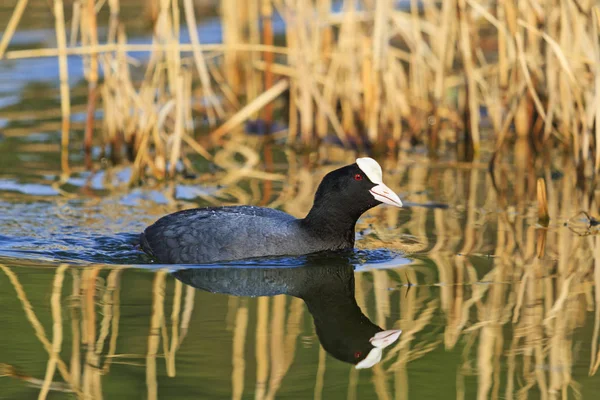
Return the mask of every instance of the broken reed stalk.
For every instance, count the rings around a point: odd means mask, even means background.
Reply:
[[[261,0],[261,5],[260,12],[261,12],[263,44],[267,46],[273,46],[273,40],[272,17],[273,8],[270,0]],[[271,70],[271,66],[274,60],[273,53],[271,52],[263,52],[263,59],[266,63],[266,67],[264,77],[264,88],[265,92],[269,91],[273,85],[274,80],[272,71]],[[273,110],[271,105],[267,104],[263,112],[263,119],[266,125],[267,133],[270,129],[270,125],[272,124]]]
[[[256,361],[256,374],[255,397],[257,399],[264,399],[267,391],[267,387],[269,367],[269,359],[268,342],[269,336],[268,331],[269,305],[270,301],[269,297],[258,297],[256,300],[257,304],[256,319],[255,347]]]
[[[102,398],[102,390],[100,373],[101,369],[97,367],[100,361],[95,349],[97,326],[96,324],[97,320],[95,298],[97,287],[97,279],[102,267],[97,266],[83,270],[82,301],[81,306],[82,310],[83,328],[82,336],[86,351],[83,373],[82,386],[82,391],[86,397],[95,398]]]
[[[186,286],[186,292],[181,320],[179,340],[177,346],[179,348],[184,339],[187,335],[194,305],[195,295],[195,288],[191,286]]]
[[[327,354],[323,347],[319,346],[317,373],[316,374],[315,384],[313,398],[315,400],[322,400],[323,396],[324,380],[326,370],[326,366]]]
[[[283,92],[289,88],[289,81],[286,79],[282,79],[268,90],[264,92],[250,103],[233,115],[228,121],[211,133],[211,136],[215,139],[219,139],[241,124],[251,116],[252,114],[266,106]]]
[[[465,106],[468,108],[470,121],[469,128],[466,133],[471,136],[474,155],[477,156],[479,152],[480,142],[480,133],[479,129],[480,115],[477,91],[477,84],[474,67],[471,42],[469,29],[470,25],[467,19],[467,13],[466,0],[458,0],[458,10],[460,29],[460,43],[462,54],[462,60],[464,64],[467,85],[468,99],[468,104]]]
[[[46,399],[50,389],[58,362],[62,344],[63,336],[62,316],[61,307],[61,295],[64,278],[64,274],[68,266],[63,264],[57,268],[53,285],[53,289],[50,301],[52,313],[53,327],[52,352],[49,358],[43,385],[38,397],[41,400]]]
[[[62,119],[61,140],[61,166],[64,173],[68,174],[69,169],[68,158],[68,153],[70,129],[70,97],[68,77],[68,72],[66,48],[66,30],[64,16],[64,8],[62,0],[54,0],[55,29],[58,48],[58,54],[60,87]]]
[[[196,29],[193,28],[197,26],[195,16],[192,0],[184,0],[184,7],[187,26],[190,35],[190,39],[192,44],[192,48],[194,59],[203,88],[204,94],[209,104],[208,109],[212,106],[217,115],[217,117],[222,118],[225,113],[220,103],[216,98],[215,94],[212,90],[208,69],[201,53],[199,37]],[[213,126],[216,122],[215,117],[214,119],[209,112],[209,121]]]
[[[288,132],[288,141],[292,142],[296,140],[298,135],[299,107],[298,109],[299,97],[299,84],[298,79],[290,79],[289,97]],[[254,63],[253,67],[260,71],[264,71],[266,77],[267,73],[275,73],[286,76],[281,70],[282,65],[278,63],[268,63],[264,61]],[[295,48],[296,32],[292,24],[286,24],[285,35],[286,33],[286,43],[287,47],[292,49]],[[290,74],[297,78],[299,72],[297,68],[295,68],[296,53],[294,52],[288,55],[287,63],[289,67],[287,67]]]
[[[71,352],[70,369],[73,385],[76,389],[80,389],[81,371],[81,315],[80,311],[81,305],[80,288],[81,290],[81,272],[74,268],[71,269],[72,279],[71,304],[70,308],[71,330]]]
[[[221,19],[223,34],[223,43],[226,47],[231,43],[242,43],[244,40],[242,31],[246,29],[246,23],[247,19],[244,14],[248,2],[239,3],[234,0],[224,0],[220,2]],[[224,74],[228,85],[235,94],[239,95],[241,91],[241,77],[238,69],[243,65],[240,61],[238,52],[227,52],[224,55],[223,64]]]
[[[88,55],[94,53],[102,53],[113,52],[121,49],[128,52],[142,52],[165,51],[170,47],[165,44],[130,44],[120,45],[108,43],[95,46],[85,45],[67,48],[65,51],[67,55]],[[226,46],[222,44],[188,44],[186,43],[179,46],[180,52],[188,52],[192,51],[196,48],[203,52],[220,52],[233,51],[256,52],[270,52],[276,54],[288,55],[289,51],[287,47],[281,46],[268,46],[260,44],[241,44]],[[10,60],[17,60],[33,58],[51,57],[55,57],[59,56],[60,52],[58,48],[44,48],[40,49],[12,50],[5,52],[3,59]]]
[[[184,78],[179,74],[176,79],[175,86],[176,97],[175,102],[175,113],[174,117],[175,121],[175,125],[172,140],[172,147],[169,165],[169,173],[174,176],[177,163],[181,156],[181,148],[182,138],[184,134],[184,102],[183,95],[184,91],[183,84]]]
[[[235,320],[235,325],[233,337],[232,356],[232,372],[231,376],[232,386],[232,400],[243,399],[244,383],[244,378],[246,366],[245,353],[245,348],[247,336],[248,316],[248,303],[246,299],[244,300],[237,310]]]
[[[179,324],[181,305],[181,301],[183,286],[182,282],[176,279],[175,284],[175,289],[173,297],[173,306],[171,316],[171,331],[172,329],[170,348],[168,355],[169,355],[167,362],[167,375],[170,377],[175,377],[176,373],[176,369],[175,356],[180,344],[179,333]]]
[[[548,226],[549,222],[549,217],[547,196],[545,179],[541,178],[538,178],[537,183],[537,191],[538,213],[538,222],[544,226]]]
[[[429,147],[432,151],[437,152],[439,141],[440,123],[441,117],[439,108],[445,100],[444,91],[444,86],[446,71],[445,64],[445,60],[447,56],[450,39],[450,31],[454,16],[452,12],[453,9],[451,1],[443,2],[441,13],[441,30],[439,40],[433,47],[438,59],[438,64],[435,70],[435,79],[433,97],[433,104],[435,108],[435,112],[434,123],[431,128],[430,140]]]
[[[594,41],[593,51],[596,59],[596,63],[594,88],[596,95],[596,107],[593,114],[595,119],[595,140],[596,144],[595,153],[595,162],[594,167],[596,171],[600,170],[600,41]],[[594,10],[595,18],[593,18],[592,27],[592,37],[600,37],[600,7],[596,7]]]
[[[164,319],[164,307],[165,289],[166,271],[162,270],[155,273],[152,294],[152,311],[148,338],[146,360],[146,374],[147,396],[148,400],[158,400],[157,371],[156,361],[160,340],[160,328]]]
[[[329,58],[331,50],[331,46],[333,39],[332,26],[326,26],[321,29],[315,24],[312,28],[315,37],[314,41],[316,47],[315,52],[321,53],[315,57],[315,64],[314,68],[321,69],[326,67],[325,61]],[[315,125],[316,132],[319,137],[324,137],[328,132],[328,123],[327,118],[321,110],[317,109],[317,113]],[[318,0],[316,5],[318,21],[325,20],[329,14],[331,9],[331,0]]]
[[[260,55],[256,52],[250,52],[244,69],[245,73],[246,90],[245,94],[246,102],[251,102],[259,95],[262,87],[262,76],[254,67],[254,62],[259,61]],[[249,44],[260,43],[260,25],[255,22],[260,20],[260,0],[249,0],[247,3],[248,10],[247,17],[247,24],[249,31],[249,36],[248,40]],[[250,118],[254,119],[258,118],[258,113],[254,113]]]
[[[310,145],[313,140],[314,132],[314,120],[315,108],[312,93],[311,94],[313,59],[312,54],[314,51],[311,47],[311,38],[304,25],[311,25],[312,9],[308,9],[308,2],[301,2],[296,5],[295,13],[299,23],[292,23],[292,28],[296,45],[295,62],[299,76],[298,89],[298,106],[300,121],[300,134],[302,142],[306,145]]]
[[[120,308],[120,280],[123,269],[112,270],[107,280],[107,291],[111,291],[112,297],[110,304],[112,308],[110,312],[111,316],[111,333],[108,351],[102,370],[102,374],[107,374],[110,369],[110,365],[116,353],[117,340],[119,336]]]
[[[29,0],[19,0],[14,9],[8,24],[5,29],[3,33],[2,39],[0,41],[0,59],[2,59],[9,44],[14,34]]]
[[[88,86],[88,100],[86,116],[86,122],[84,134],[84,150],[86,158],[86,165],[89,170],[92,166],[91,155],[92,144],[96,107],[97,89],[98,73],[98,54],[93,52],[90,56],[89,69],[87,76]],[[88,0],[86,9],[85,30],[81,35],[87,35],[89,43],[93,46],[98,45],[97,26],[95,4],[95,0]]]

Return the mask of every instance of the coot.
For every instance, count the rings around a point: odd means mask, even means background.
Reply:
[[[141,248],[162,263],[181,264],[195,264],[228,261],[266,256],[300,255],[329,250],[350,249],[354,247],[355,223],[364,212],[382,203],[402,207],[401,199],[382,182],[382,168],[374,159],[366,157],[357,159],[355,163],[330,172],[324,177],[317,190],[312,208],[305,218],[297,219],[287,213],[273,209],[253,206],[232,206],[200,208],[184,210],[162,217],[141,234]]]
[[[384,349],[397,341],[402,331],[396,329],[384,330],[370,321],[362,312],[355,299],[355,283],[353,266],[342,258],[320,254],[315,256],[309,255],[305,265],[292,268],[268,268],[264,267],[248,268],[225,267],[211,268],[195,268],[179,270],[172,273],[177,279],[186,284],[205,291],[228,294],[236,296],[273,296],[285,294],[301,298],[306,304],[313,318],[317,335],[321,344],[326,351],[337,359],[355,365],[356,369],[369,368],[380,362]]]

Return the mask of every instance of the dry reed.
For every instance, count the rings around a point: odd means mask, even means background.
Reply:
[[[576,164],[600,168],[600,108],[597,94],[600,83],[599,6],[591,2],[583,4],[553,0],[544,6],[530,4],[517,7],[516,2],[478,2],[474,0],[435,3],[411,1],[409,9],[396,8],[389,2],[343,2],[341,12],[332,12],[331,0],[314,0],[309,2],[253,0],[239,8],[234,1],[221,2],[221,22],[224,33],[224,44],[206,45],[200,43],[193,0],[183,1],[183,13],[192,43],[180,43],[179,4],[161,0],[156,10],[152,45],[131,45],[126,37],[127,24],[119,20],[119,0],[112,0],[97,6],[92,2],[75,2],[71,44],[67,46],[62,1],[54,1],[57,49],[10,50],[8,46],[28,3],[22,0],[17,3],[0,45],[0,57],[7,59],[54,56],[59,58],[62,107],[63,150],[69,149],[70,101],[66,55],[83,56],[88,86],[87,121],[85,127],[85,148],[89,150],[93,139],[95,100],[98,91],[104,111],[104,142],[110,144],[113,161],[119,163],[125,146],[136,167],[132,182],[148,174],[161,178],[174,174],[180,161],[189,168],[186,154],[190,151],[211,157],[193,138],[195,112],[205,113],[211,125],[234,120],[237,126],[260,115],[268,128],[277,112],[275,99],[285,96],[288,112],[288,141],[314,145],[333,132],[343,144],[370,143],[388,147],[411,146],[414,140],[426,142],[432,155],[448,143],[462,143],[467,155],[478,156],[483,140],[493,141],[499,150],[508,138],[529,137],[539,150],[557,145],[569,148]],[[128,51],[150,51],[150,59],[142,82],[136,82],[129,70]],[[273,18],[276,12],[286,21],[285,46],[274,46]],[[213,132],[213,137],[236,134],[227,123]],[[97,30],[104,24],[109,26],[106,44],[99,44]],[[289,87],[272,92],[280,75],[289,79]],[[100,10],[108,5],[109,21],[98,20]],[[202,86],[198,95],[190,89],[197,79]],[[96,90],[99,69],[104,72],[102,85]],[[268,102],[257,101],[268,92],[271,96]],[[489,119],[492,131],[481,125]],[[80,30],[81,40],[78,46],[76,36]],[[62,166],[68,171],[66,155]],[[483,106],[490,118],[480,113]]]

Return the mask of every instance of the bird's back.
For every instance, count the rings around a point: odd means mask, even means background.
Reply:
[[[190,209],[174,213],[161,218],[143,232],[141,236],[142,249],[156,258],[161,262],[168,263],[189,264],[236,260],[267,255],[281,255],[294,254],[294,239],[302,241],[302,237],[298,222],[294,217],[284,212],[267,208],[251,206],[228,206]]]

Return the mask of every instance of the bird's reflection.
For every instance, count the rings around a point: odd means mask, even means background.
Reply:
[[[355,364],[357,368],[370,368],[381,360],[383,349],[396,341],[401,334],[401,330],[384,330],[370,321],[362,312],[355,299],[355,291],[354,268],[345,256],[325,256],[321,254],[306,256],[303,265],[292,267],[257,266],[227,266],[211,268],[194,268],[178,270],[172,273],[176,278],[186,284],[208,292],[250,297],[286,294],[300,298],[305,302],[314,320],[317,334],[324,349],[330,354],[339,360]]]

